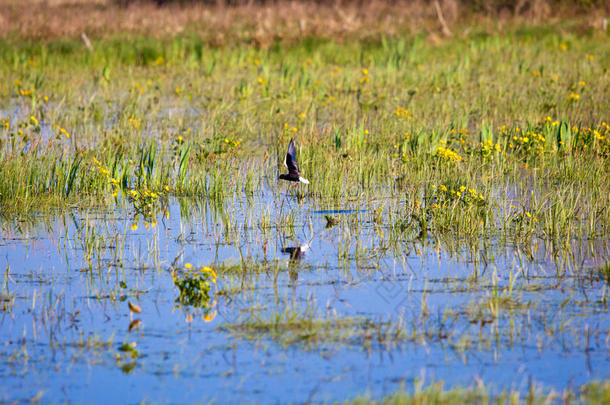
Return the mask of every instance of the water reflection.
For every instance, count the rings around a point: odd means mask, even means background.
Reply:
[[[476,378],[499,381],[498,390],[532,379],[557,390],[606,375],[610,360],[596,352],[605,353],[607,308],[603,305],[607,280],[590,276],[610,255],[610,241],[601,239],[573,241],[566,248],[534,237],[525,245],[494,237],[472,241],[433,233],[417,240],[418,230],[398,232],[391,222],[374,221],[370,214],[374,209],[323,210],[307,200],[283,213],[272,192],[261,196],[217,202],[205,199],[171,199],[148,228],[119,205],[116,211],[33,216],[20,220],[1,218],[0,256],[6,261],[0,293],[0,328],[0,358],[13,359],[10,367],[27,371],[1,374],[5,383],[32,398],[43,387],[51,399],[84,398],[91,393],[90,382],[72,378],[76,371],[129,393],[120,400],[133,402],[149,397],[192,402],[204,394],[231,402],[293,399],[304,403],[317,388],[317,399],[332,401],[367,391],[376,396],[414,378],[444,379],[448,385],[469,384]],[[273,339],[305,326],[318,338],[317,346],[285,345]],[[337,329],[336,319],[363,318],[376,328]],[[228,332],[227,325],[248,325],[248,340]],[[324,211],[341,217],[334,227],[327,228]],[[141,391],[128,389],[133,380],[124,381],[123,372],[148,384],[135,384]],[[297,387],[288,383],[315,375],[320,377]],[[43,376],[36,371],[51,367],[59,372]],[[400,337],[387,345],[388,329]],[[388,199],[380,202],[394,208],[401,203]],[[254,388],[263,385],[275,387],[262,393]]]

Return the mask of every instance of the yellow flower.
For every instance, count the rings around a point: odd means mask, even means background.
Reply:
[[[200,269],[200,272],[205,273],[209,273],[211,277],[213,282],[216,283],[217,274],[216,273],[212,268],[208,267],[204,267]]]
[[[216,316],[217,312],[215,309],[211,314],[205,314],[203,318],[205,322],[209,322],[213,320]]]
[[[411,120],[412,118],[408,110],[400,106],[398,106],[395,111],[395,115],[398,117],[403,117],[408,119]]]
[[[186,269],[190,269],[192,268],[192,264],[190,263],[186,263],[185,266]]]
[[[133,231],[137,230],[138,228],[138,224],[136,223],[132,223],[131,227],[129,228]]]
[[[580,97],[580,95],[575,93],[571,93],[570,95],[569,93],[568,99],[571,100],[578,100]]]
[[[568,48],[566,44],[563,43],[559,45],[559,46],[562,51],[566,51]]]
[[[458,162],[462,161],[463,159],[460,155],[448,148],[446,148],[439,146],[438,148],[437,146],[436,156],[437,156],[449,161]]]
[[[133,118],[129,118],[129,124],[130,122],[133,126],[133,127],[137,129],[140,125],[139,121]]]

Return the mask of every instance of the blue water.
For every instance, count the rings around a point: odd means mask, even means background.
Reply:
[[[509,246],[488,239],[485,246],[450,245],[432,239],[391,241],[389,224],[375,224],[371,207],[320,207],[306,199],[300,203],[289,196],[268,194],[226,202],[221,209],[202,201],[171,200],[168,217],[159,212],[156,225],[148,229],[140,218],[137,230],[132,230],[133,219],[125,208],[107,212],[78,212],[47,218],[35,215],[27,221],[4,221],[0,250],[0,279],[14,300],[0,315],[0,401],[28,400],[40,394],[43,402],[220,402],[225,403],[330,402],[367,394],[376,399],[403,387],[410,391],[417,379],[425,384],[443,379],[445,386],[472,386],[479,379],[492,385],[494,391],[510,388],[526,392],[533,381],[544,390],[560,390],[609,377],[607,306],[603,303],[604,281],[583,277],[609,258],[610,242],[603,240],[576,243],[567,259],[554,259],[542,241],[533,238],[534,256],[528,259],[523,247]],[[230,333],[225,325],[243,323],[256,314],[264,317],[287,308],[302,310],[313,304],[318,317],[333,319],[350,316],[404,324],[406,331],[429,332],[425,338],[381,345],[373,341],[369,347],[359,336],[339,342],[284,344],[263,333],[252,341]],[[187,263],[219,269],[217,291],[226,290],[230,293],[216,297],[217,316],[209,323],[197,316],[187,323],[188,308],[175,307],[178,293],[171,276],[172,265],[182,268]],[[472,318],[477,309],[489,318],[486,303],[492,295],[492,285],[506,287],[512,276],[519,309],[502,308],[499,318],[484,326]],[[115,360],[121,344],[135,342],[141,358]],[[129,333],[130,316],[127,300],[141,306],[141,326]],[[95,235],[99,248],[87,259],[86,235]],[[337,214],[340,223],[329,229],[321,213]],[[88,339],[111,343],[98,347],[78,345]],[[278,220],[283,215],[293,215],[293,226],[286,226]],[[439,325],[454,336],[448,339],[439,335]],[[133,362],[133,370],[126,374],[120,367]],[[287,248],[299,248],[302,254],[294,257]],[[562,322],[567,326],[548,333]],[[274,199],[289,199],[285,205]]]

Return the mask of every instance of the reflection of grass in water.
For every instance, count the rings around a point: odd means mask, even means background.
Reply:
[[[390,322],[383,322],[375,323],[365,318],[355,317],[319,318],[311,308],[304,311],[287,308],[264,316],[259,312],[249,315],[245,320],[221,325],[220,328],[227,330],[237,336],[251,340],[257,340],[270,337],[282,345],[300,344],[310,347],[328,344],[341,344],[360,345],[367,347],[372,344],[388,345],[405,339],[404,331],[400,326]]]
[[[599,268],[597,271],[597,275],[601,280],[605,281],[606,285],[610,284],[610,263],[607,263]]]
[[[223,288],[217,295],[226,314],[235,318],[221,327],[240,337],[254,340],[271,338],[283,344],[303,344],[311,346],[335,343],[368,347],[372,345],[412,344],[426,346],[433,343],[449,347],[462,356],[478,351],[497,350],[517,347],[530,348],[534,345],[540,351],[552,349],[560,335],[563,340],[561,351],[580,350],[594,334],[605,333],[601,328],[583,325],[579,320],[598,307],[599,301],[583,301],[572,297],[569,288],[561,302],[547,303],[543,298],[546,293],[552,293],[555,287],[520,278],[516,271],[511,271],[505,279],[499,277],[496,271],[484,276],[472,276],[467,280],[439,280],[421,290],[419,286],[412,290],[402,283],[398,284],[405,295],[413,296],[415,301],[403,311],[396,309],[396,320],[385,320],[368,317],[322,316],[314,308],[314,300],[308,299],[305,309],[288,304],[278,296],[273,301],[260,305],[261,292],[270,287],[264,280],[274,283],[273,289],[277,292],[276,275],[272,272],[221,272]],[[459,300],[459,305],[431,304],[441,294],[449,294]],[[601,300],[605,300],[604,292],[600,291]]]

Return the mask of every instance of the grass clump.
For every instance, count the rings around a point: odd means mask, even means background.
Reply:
[[[560,392],[551,391],[546,393],[531,386],[529,392],[524,394],[516,390],[503,391],[497,394],[493,394],[490,386],[485,386],[481,382],[472,388],[459,388],[445,389],[443,382],[431,384],[424,388],[422,382],[416,381],[414,392],[399,391],[377,400],[370,399],[366,397],[361,397],[343,403],[357,405],[374,404],[410,405],[421,404],[486,404],[490,403],[501,404],[513,403],[544,404],[559,401],[566,404],[574,403],[591,404],[605,404],[610,398],[610,383],[606,381],[589,383],[584,385],[577,391],[567,390]]]
[[[310,348],[320,347],[331,344],[360,345],[367,348],[374,344],[385,346],[404,340],[406,336],[401,325],[390,322],[374,322],[364,317],[321,317],[315,314],[314,307],[310,303],[304,311],[289,307],[266,314],[262,311],[250,311],[247,316],[230,323],[223,324],[219,327],[238,337],[250,340],[258,340],[267,337],[283,345],[300,345]]]

